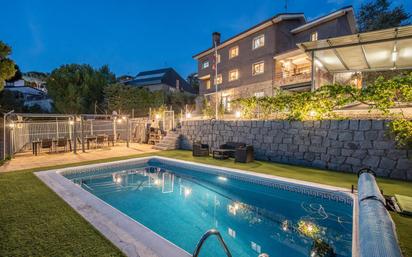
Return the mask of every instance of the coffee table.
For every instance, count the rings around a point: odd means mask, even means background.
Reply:
[[[234,151],[230,149],[215,149],[213,150],[212,151],[212,156],[214,159],[225,160],[223,159],[228,159],[230,157],[230,153]]]

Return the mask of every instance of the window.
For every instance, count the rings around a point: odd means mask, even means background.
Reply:
[[[239,48],[240,47],[236,46],[229,49],[229,59],[233,58],[239,55]]]
[[[312,32],[314,33],[311,33],[310,41],[317,41],[318,39],[318,33],[316,32]]]
[[[265,46],[264,45],[265,38],[264,35],[260,35],[256,37],[253,40],[252,48],[255,49]]]
[[[202,64],[202,68],[205,69],[209,67],[209,61],[207,60],[205,61],[203,61]]]
[[[254,96],[258,98],[264,97],[264,92],[262,91],[260,92],[256,92],[255,91]]]
[[[222,55],[218,54],[216,56],[216,62],[217,64],[221,62],[221,56]]]
[[[210,89],[211,88],[211,84],[210,79],[206,79],[208,80],[205,80],[205,83],[206,89]]]
[[[257,62],[259,63],[254,63],[252,66],[252,75],[256,75],[264,73],[264,62]]]
[[[239,78],[239,74],[238,69],[233,70],[229,71],[229,81],[233,81],[238,79]]]
[[[218,74],[215,80],[215,84],[219,84],[218,85],[222,83],[222,74]]]

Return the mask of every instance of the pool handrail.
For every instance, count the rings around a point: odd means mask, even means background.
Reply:
[[[198,257],[199,254],[202,247],[204,243],[209,237],[213,235],[217,236],[217,237],[225,252],[228,257],[232,257],[232,256],[228,248],[221,235],[219,231],[215,229],[210,229],[204,234],[203,235],[196,246],[195,250],[193,254],[193,257]]]

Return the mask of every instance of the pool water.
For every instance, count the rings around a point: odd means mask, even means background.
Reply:
[[[281,189],[237,178],[224,173],[205,172],[196,165],[190,166],[163,162],[152,158],[147,162],[126,167],[111,168],[102,171],[67,174],[65,176],[99,198],[188,252],[192,253],[201,236],[209,229],[214,228],[220,232],[234,257],[258,256],[264,253],[271,257],[321,256],[322,250],[314,246],[325,246],[339,256],[346,257],[351,256],[352,242],[352,204]],[[200,256],[208,257],[226,256],[216,238],[212,237],[204,245]]]

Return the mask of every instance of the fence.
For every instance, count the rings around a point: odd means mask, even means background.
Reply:
[[[119,142],[126,143],[129,147],[129,142],[146,143],[148,131],[150,124],[147,117],[129,119],[129,116],[105,115],[69,115],[47,114],[35,114],[11,113],[6,119],[2,127],[1,146],[1,155],[2,159],[22,151],[32,150],[33,142],[49,139],[57,140],[63,138],[71,141],[74,153],[79,149],[85,150],[85,144],[90,137],[101,135],[111,136],[115,142]]]

